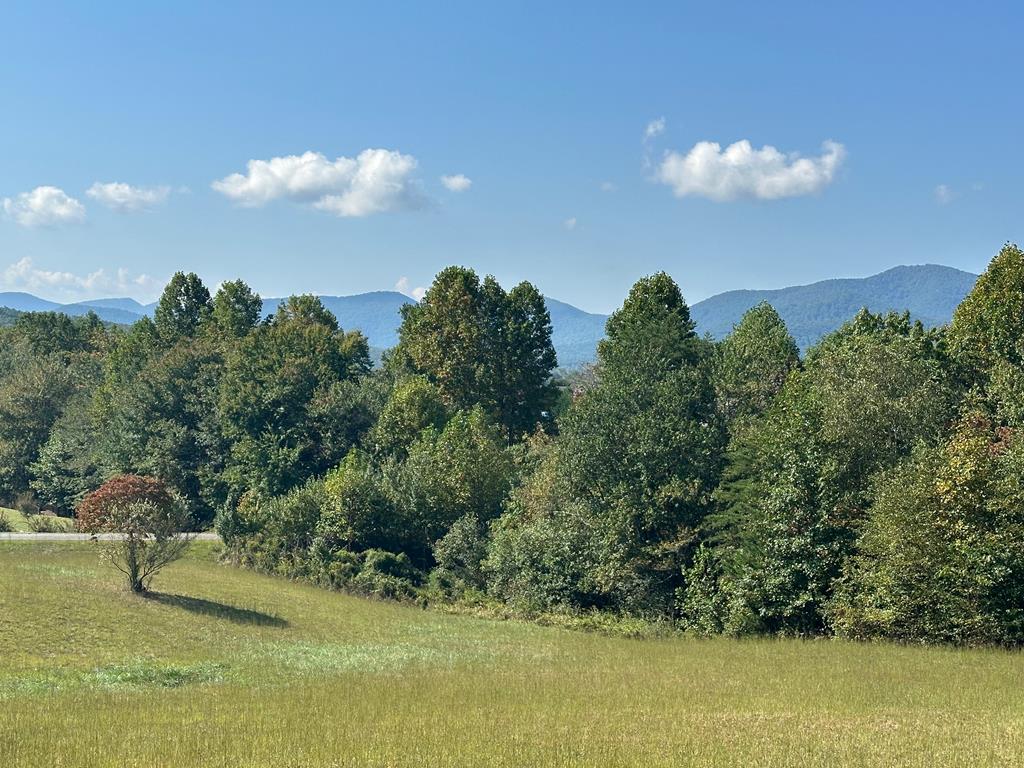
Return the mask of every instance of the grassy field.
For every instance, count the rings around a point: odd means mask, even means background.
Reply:
[[[4,516],[12,525],[15,532],[31,532],[31,528],[28,523],[24,515],[16,510],[0,507],[0,516]],[[70,518],[52,517],[47,516],[47,522],[55,527],[55,530],[66,531],[74,531],[74,523]]]
[[[156,596],[142,599],[128,594],[87,544],[0,543],[0,766],[463,766],[996,766],[1024,763],[1024,657],[1017,653],[848,644],[836,642],[698,640],[682,638],[633,640],[518,623],[483,620],[358,599],[219,565],[209,545],[200,545],[156,581]]]

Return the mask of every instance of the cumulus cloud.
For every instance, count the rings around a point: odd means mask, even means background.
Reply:
[[[122,182],[96,182],[87,190],[86,194],[97,201],[118,212],[135,212],[149,209],[166,201],[170,193],[170,188],[166,186],[146,187],[138,187]]]
[[[456,192],[462,192],[468,190],[472,184],[472,180],[462,174],[448,175],[441,176],[441,182],[449,191]]]
[[[939,184],[934,191],[936,201],[941,205],[947,204],[953,200],[955,195],[951,187],[945,184]]]
[[[644,141],[649,141],[665,132],[666,126],[666,121],[664,117],[660,117],[649,122],[646,127],[644,133]]]
[[[51,186],[39,186],[31,191],[20,194],[13,198],[3,198],[2,207],[7,216],[24,227],[52,227],[65,224],[79,223],[85,220],[86,208],[77,200],[67,195],[62,189]]]
[[[421,301],[427,290],[425,287],[420,286],[412,288],[408,277],[402,275],[395,284],[395,290],[401,293],[411,297],[417,301]]]
[[[150,294],[160,287],[158,281],[145,274],[133,274],[122,268],[110,273],[102,269],[83,275],[66,271],[48,270],[36,267],[31,257],[24,257],[0,272],[0,281],[5,289],[12,290],[38,291],[67,300],[74,300],[119,292],[136,293],[140,291]]]
[[[212,188],[243,206],[256,207],[280,198],[311,204],[314,208],[344,217],[361,217],[384,212],[420,208],[426,201],[418,184],[411,176],[418,164],[414,157],[386,149],[366,149],[355,158],[340,157],[331,162],[321,153],[309,151],[303,154],[272,158],[268,160],[249,160],[246,174],[235,173],[212,183]]]
[[[656,169],[655,180],[671,187],[676,197],[697,196],[721,202],[745,198],[771,200],[818,193],[832,182],[845,156],[844,146],[834,141],[823,142],[821,155],[817,157],[802,157],[796,153],[785,154],[770,145],[755,150],[748,140],[741,140],[723,149],[717,142],[699,142],[686,154],[668,151]]]
[[[576,217],[571,217],[563,221],[563,226],[566,230],[571,231],[576,230],[578,222]]]

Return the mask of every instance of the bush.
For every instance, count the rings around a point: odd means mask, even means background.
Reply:
[[[413,566],[408,556],[403,553],[397,554],[381,550],[369,550],[364,553],[362,566],[358,573],[351,581],[352,588],[364,594],[382,598],[398,600],[414,600],[417,595],[417,588],[422,582],[422,573]]]
[[[0,509],[0,533],[14,532],[14,528],[13,524],[6,512]]]
[[[118,508],[131,504],[144,503],[158,509],[168,509],[176,503],[170,490],[162,481],[154,477],[126,474],[112,478],[84,498],[76,508],[77,523],[79,530],[90,533],[109,532],[112,521],[109,516]]]
[[[98,539],[102,558],[126,576],[132,592],[145,594],[153,577],[164,567],[182,556],[190,543],[190,538],[183,533],[188,529],[190,520],[182,501],[170,492],[157,478],[126,475],[111,479],[83,499],[77,511],[80,529],[93,534],[116,534],[117,538]]]
[[[37,533],[55,533],[64,531],[63,527],[56,516],[51,514],[32,514],[26,516],[26,523],[31,531]]]
[[[460,597],[469,592],[484,592],[486,583],[482,568],[482,562],[487,556],[487,543],[486,530],[475,514],[470,513],[458,519],[447,533],[434,545],[433,554],[437,564],[431,575],[432,591],[446,597]]]
[[[860,638],[885,637],[910,641],[1017,644],[1024,641],[1024,445],[976,414],[960,423],[944,446],[919,449],[910,459],[882,477],[858,546],[859,552],[848,568],[830,608],[833,625],[839,634]]]
[[[352,450],[336,469],[329,472],[324,482],[326,502],[316,533],[335,549],[345,548],[354,550],[377,549],[400,551],[406,548],[409,531],[390,499],[381,473],[372,466],[367,455],[361,451]]]
[[[17,495],[14,502],[14,508],[28,517],[38,514],[41,508],[35,496],[32,492],[27,491]]]
[[[234,549],[244,538],[253,534],[259,529],[262,523],[260,516],[261,500],[259,494],[253,491],[247,491],[236,503],[226,502],[216,516],[214,522],[215,529],[226,547],[230,550]]]

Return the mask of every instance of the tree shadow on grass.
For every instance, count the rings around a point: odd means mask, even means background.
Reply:
[[[201,598],[180,595],[155,592],[146,592],[145,598],[161,604],[180,608],[193,613],[225,619],[234,623],[278,627],[288,627],[288,621],[276,615],[255,610],[237,607]]]

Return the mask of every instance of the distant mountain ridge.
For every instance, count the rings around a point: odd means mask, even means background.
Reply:
[[[929,327],[948,323],[957,305],[974,285],[977,275],[941,265],[899,266],[870,277],[833,279],[805,285],[769,290],[733,290],[692,304],[691,312],[699,333],[720,339],[727,335],[746,311],[765,300],[779,312],[800,347],[805,350],[865,307],[875,312],[906,311]],[[319,296],[324,305],[337,316],[342,329],[361,329],[374,349],[386,349],[397,344],[401,307],[415,300],[395,291],[378,291],[348,296]],[[553,327],[553,341],[561,367],[572,368],[595,360],[597,343],[603,336],[607,315],[591,313],[546,296]],[[156,303],[144,305],[130,298],[99,299],[63,305],[22,292],[0,293],[0,306],[19,311],[61,311],[71,315],[83,315],[91,311],[107,322],[131,323],[153,312]],[[284,298],[264,298],[264,316],[273,313]]]
[[[956,307],[974,286],[977,275],[941,265],[897,266],[871,277],[831,279],[806,285],[770,290],[735,290],[716,295],[693,305],[691,312],[700,333],[708,333],[717,340],[727,335],[746,311],[763,301],[772,305],[783,319],[799,346],[805,350],[865,307],[874,312],[909,311],[912,317],[931,327],[949,323]]]

